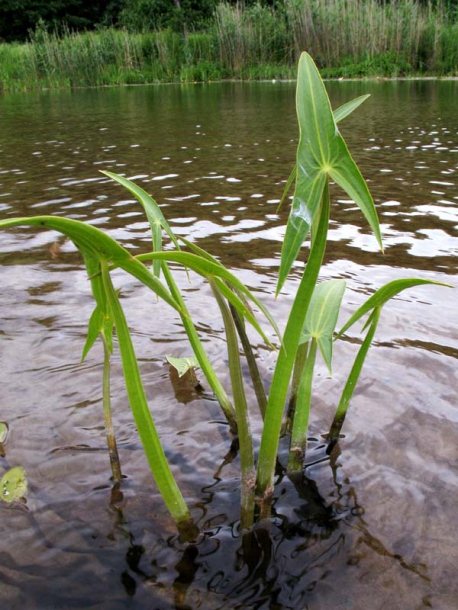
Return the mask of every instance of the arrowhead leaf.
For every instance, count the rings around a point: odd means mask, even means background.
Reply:
[[[296,104],[300,134],[297,155],[296,185],[282,249],[281,260],[277,289],[278,294],[311,228],[313,221],[318,210],[325,185],[330,178],[336,181],[359,206],[369,223],[380,245],[381,237],[378,220],[373,201],[366,184],[350,154],[337,126],[336,121],[324,84],[312,59],[307,53],[302,53],[299,63]],[[358,98],[340,108],[336,113],[338,119],[342,119],[365,100]]]

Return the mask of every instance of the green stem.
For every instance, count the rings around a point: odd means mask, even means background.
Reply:
[[[107,439],[107,443],[109,451],[110,462],[114,483],[119,483],[122,479],[122,474],[112,418],[110,388],[110,358],[111,356],[108,344],[102,333],[104,352],[103,383],[103,406],[104,420]]]
[[[298,391],[297,406],[295,413],[291,440],[289,457],[287,470],[289,474],[302,472],[307,443],[307,435],[311,404],[312,392],[313,374],[317,350],[317,342],[314,337],[311,342]]]
[[[252,437],[248,413],[248,409],[244,387],[236,328],[229,307],[215,283],[209,281],[222,314],[226,334],[229,364],[229,369],[233,393],[238,426],[238,431],[241,467],[241,526],[244,530],[253,524],[254,512],[254,458]]]
[[[237,435],[237,421],[235,412],[232,404],[216,374],[203,347],[188,310],[179,290],[171,273],[167,263],[163,260],[162,267],[163,273],[171,294],[180,307],[180,316],[188,338],[194,353],[205,376],[217,399],[229,424],[232,434]]]
[[[262,418],[265,418],[267,399],[265,391],[253,351],[252,347],[249,341],[245,325],[240,315],[234,306],[230,304],[230,309],[245,355],[258,404]]]
[[[138,432],[152,473],[160,493],[178,528],[182,532],[191,535],[195,533],[188,507],[183,498],[170,469],[148,406],[128,326],[120,303],[111,281],[106,261],[101,261],[101,269],[103,284],[116,329],[124,374],[127,393]]]
[[[307,356],[308,348],[308,341],[298,346],[294,365],[291,392],[286,419],[282,432],[282,436],[290,432],[292,428],[297,401],[297,397]]]
[[[328,435],[328,442],[331,450],[335,444],[339,437],[347,412],[351,400],[366,357],[376,331],[381,311],[381,307],[376,307],[371,315],[371,323],[369,329],[356,357],[346,383]]]
[[[302,328],[318,277],[325,251],[329,218],[329,191],[327,183],[322,196],[321,209],[317,212],[321,215],[315,240],[290,313],[284,335],[283,344],[278,356],[267,406],[265,422],[261,442],[257,474],[257,492],[262,504],[261,509],[266,506],[273,492],[273,482],[280,435],[282,418],[290,381]]]

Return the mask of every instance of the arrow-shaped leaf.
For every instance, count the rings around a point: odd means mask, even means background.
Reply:
[[[177,372],[179,377],[181,377],[191,370],[199,366],[198,360],[195,356],[189,357],[184,357],[178,358],[171,356],[166,356],[168,363],[175,368]]]
[[[297,90],[297,110],[300,134],[297,155],[297,171],[295,191],[282,249],[280,270],[277,288],[277,295],[283,285],[289,272],[310,229],[314,218],[318,210],[324,187],[329,178],[335,180],[359,206],[369,223],[381,247],[381,236],[378,220],[373,201],[366,184],[352,158],[338,129],[325,87],[313,60],[306,52],[300,57]],[[345,107],[338,113],[341,119],[358,105],[355,101],[354,107]]]

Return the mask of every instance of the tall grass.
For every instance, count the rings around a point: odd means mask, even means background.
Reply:
[[[430,3],[423,5],[416,0],[393,0],[387,3],[381,3],[377,0],[285,0],[285,4],[288,22],[294,37],[295,53],[299,54],[305,48],[315,57],[318,64],[327,68],[339,67],[346,63],[360,64],[365,61],[367,65],[380,63],[380,58],[389,58],[393,65],[402,66],[404,71],[421,72],[426,70],[440,73],[457,71],[456,52],[458,48],[458,23],[452,23],[441,4],[435,7]],[[443,34],[451,46],[452,57],[444,52],[445,48],[441,41]]]
[[[79,33],[68,31],[63,35],[48,31],[39,25],[28,44],[0,44],[0,91],[40,88],[77,87],[122,84],[215,80],[223,78],[294,78],[294,64],[304,49],[312,54],[323,73],[328,76],[385,76],[419,74],[458,75],[458,16],[447,12],[442,4],[423,4],[418,0],[395,0],[385,3],[374,0],[284,0],[274,8],[256,4],[245,8],[223,2],[216,7],[213,20],[204,32],[191,32],[185,35],[169,30],[136,33],[110,28],[92,32]]]

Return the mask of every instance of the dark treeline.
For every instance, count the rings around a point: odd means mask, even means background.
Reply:
[[[111,26],[123,28],[133,32],[140,32],[164,29],[185,33],[205,29],[212,19],[219,0],[64,0],[0,0],[0,41],[10,42],[15,41],[26,41],[38,25],[50,32],[61,33],[71,31],[87,31]],[[229,0],[228,3],[243,9],[255,4],[274,8],[280,12],[284,6],[281,0]],[[436,8],[440,7],[451,15],[458,13],[458,0],[419,0],[419,4],[432,5]],[[410,0],[378,0],[383,5],[391,3],[399,5]]]
[[[155,30],[167,28],[177,31],[201,29],[208,23],[219,0],[60,0],[59,0],[0,0],[0,39],[7,42],[27,40],[31,31],[39,24],[50,31],[62,31],[66,30],[79,31],[91,30],[107,26],[124,27],[133,31]]]

